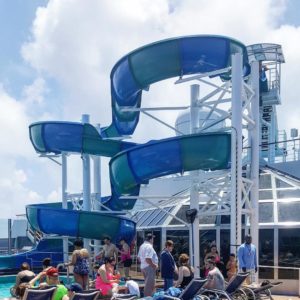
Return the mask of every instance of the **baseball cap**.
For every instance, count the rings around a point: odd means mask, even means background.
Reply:
[[[81,285],[77,283],[73,283],[65,286],[69,291],[72,291],[76,293],[76,292],[80,292],[84,290],[83,289]]]
[[[46,275],[49,276],[54,277],[58,277],[59,273],[57,268],[52,267],[50,268],[46,271]]]

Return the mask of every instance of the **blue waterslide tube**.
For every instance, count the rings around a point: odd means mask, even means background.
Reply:
[[[143,91],[148,91],[151,85],[156,82],[177,76],[180,77],[185,75],[205,73],[227,68],[231,66],[231,56],[236,53],[241,53],[243,56],[244,76],[248,75],[250,71],[246,46],[234,39],[225,36],[203,35],[195,35],[168,39],[146,45],[135,50],[126,55],[117,62],[113,68],[110,75],[111,87],[112,124],[103,130],[103,136],[109,137],[114,136],[129,135],[133,133],[139,121],[139,111],[122,111],[122,107],[139,108],[141,105]],[[223,78],[230,79],[230,71],[219,75]]]

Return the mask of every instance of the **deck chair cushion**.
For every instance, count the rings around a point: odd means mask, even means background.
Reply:
[[[228,294],[232,294],[233,293],[238,289],[240,288],[240,287],[246,279],[248,277],[249,273],[248,272],[246,273],[237,273],[229,283],[225,290]]]
[[[96,300],[98,297],[100,293],[100,291],[99,291],[95,290],[97,291],[88,292],[88,291],[77,293],[76,293],[69,299],[72,300]]]
[[[26,289],[23,299],[24,300],[52,300],[55,292],[56,291],[56,287],[49,287],[51,288],[43,289],[39,290],[39,289],[30,288]]]
[[[179,296],[180,299],[183,300],[190,300],[194,298],[199,292],[202,287],[207,280],[208,279],[193,279],[188,285],[182,292]]]
[[[251,288],[254,293],[259,293],[272,288],[273,287],[281,284],[283,282],[277,282],[271,283],[273,282],[267,282],[269,283],[264,283],[266,284],[259,286],[261,287]],[[250,288],[249,286],[248,288]]]

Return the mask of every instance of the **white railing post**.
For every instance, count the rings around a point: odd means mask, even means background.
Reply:
[[[87,211],[91,211],[91,197],[90,176],[90,156],[91,155],[83,153],[85,154],[82,154],[82,159],[83,179],[83,210]],[[90,239],[84,239],[84,247],[90,251]],[[82,115],[82,123],[84,124],[89,123],[89,115]]]
[[[101,210],[101,206],[99,202],[101,201],[101,157],[99,156],[93,156],[93,160],[94,182],[94,188],[95,198],[94,208],[97,212]],[[94,240],[94,255],[97,255],[100,251],[101,241],[99,240]],[[100,124],[97,124],[96,128],[100,135],[100,131],[101,129]]]
[[[232,111],[231,152],[231,232],[230,236],[231,252],[236,253],[236,246],[241,244],[241,197],[242,191],[241,187],[242,181],[242,54],[237,53],[232,56],[232,99],[231,103],[232,107]]]
[[[258,225],[259,221],[258,217],[259,211],[258,207],[259,193],[259,157],[260,129],[259,94],[259,63],[256,61],[254,61],[251,66],[251,85],[255,93],[252,99],[251,106],[251,110],[253,119],[255,124],[249,132],[250,133],[251,151],[251,159],[250,166],[251,170],[250,174],[250,178],[252,182],[252,186],[250,194],[251,206],[250,222],[251,226],[251,231],[252,241],[255,246],[256,244],[257,253],[257,257],[259,260],[259,234]],[[257,272],[256,281],[257,283],[259,277]]]
[[[62,163],[61,167],[62,169],[62,207],[63,209],[67,209],[68,208],[67,199],[67,187],[68,183],[67,170],[67,154],[63,152],[61,155]],[[64,262],[67,262],[68,260],[68,237],[63,237],[63,256]]]
[[[192,185],[190,191],[190,209],[196,209],[197,213],[196,217],[194,221],[191,225],[192,232],[190,236],[192,240],[190,253],[192,254],[192,262],[195,269],[195,276],[199,278],[200,272],[200,252],[199,229],[199,218],[198,214],[199,208],[199,200],[198,183],[197,179],[193,178]],[[197,102],[199,98],[199,85],[195,84],[191,86],[191,97],[190,120],[190,133],[196,133],[199,126],[199,109],[197,105]],[[191,174],[192,177],[197,177],[199,171],[192,171]]]

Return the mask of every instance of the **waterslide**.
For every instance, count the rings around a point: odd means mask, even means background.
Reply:
[[[148,90],[151,84],[168,78],[190,74],[205,73],[226,68],[231,66],[231,55],[238,52],[243,54],[245,71],[248,65],[246,47],[238,41],[226,37],[202,35],[170,39],[144,46],[130,53],[117,62],[111,73],[111,88],[112,124],[102,129],[100,135],[93,125],[69,122],[38,122],[30,125],[30,139],[36,151],[40,153],[54,153],[58,154],[62,152],[81,153],[111,157],[109,166],[112,195],[101,199],[102,203],[112,210],[117,211],[132,209],[136,200],[125,196],[139,196],[140,185],[145,183],[154,178],[171,174],[201,169],[206,170],[215,170],[229,168],[231,141],[229,133],[220,132],[216,133],[186,135],[139,144],[110,139],[133,133],[138,123],[139,117],[139,111],[124,111],[121,107],[140,108],[143,90]],[[101,239],[105,235],[109,235],[117,242],[122,236],[131,241],[135,233],[135,223],[119,213],[111,214],[99,212],[78,211],[40,204],[40,205],[27,205],[26,210],[28,220],[32,227],[45,233],[97,239]],[[223,77],[231,76],[228,72]]]

